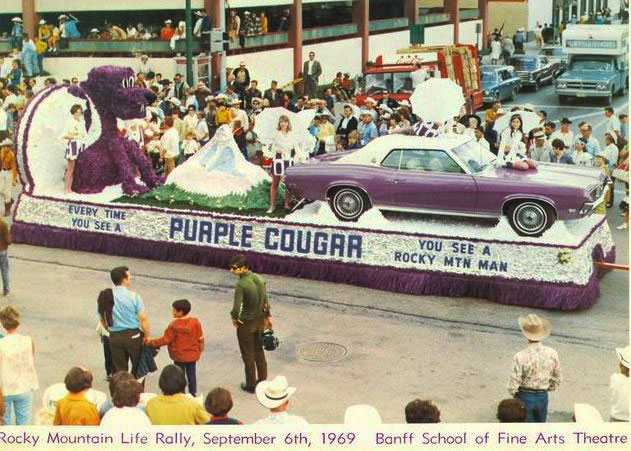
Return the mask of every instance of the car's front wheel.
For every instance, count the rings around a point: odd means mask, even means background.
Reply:
[[[512,203],[508,209],[507,214],[508,219],[511,226],[516,233],[521,236],[526,236],[539,237],[555,223],[556,216],[553,208],[545,203],[529,200],[517,201]]]
[[[351,187],[342,187],[344,188],[337,189],[329,198],[330,207],[338,219],[345,221],[356,221],[366,210],[370,208],[370,203],[365,194],[359,189]]]

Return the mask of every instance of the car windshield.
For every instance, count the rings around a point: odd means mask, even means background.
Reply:
[[[511,65],[513,65],[517,71],[530,71],[536,69],[536,58],[513,58],[511,61]]]
[[[385,92],[394,93],[409,93],[413,92],[411,74],[408,72],[396,72],[394,73],[370,73],[365,75],[365,93],[371,95]]]
[[[475,139],[473,139],[453,149],[452,151],[460,160],[463,163],[470,173],[477,173],[481,171],[495,160],[496,156],[488,150],[486,150],[476,143]]]
[[[385,92],[392,92],[393,83],[392,80],[392,73],[370,73],[365,75],[365,90],[366,94],[375,94]]]
[[[610,71],[613,67],[611,59],[602,59],[591,57],[589,59],[575,58],[572,60],[571,69],[576,70],[603,71]]]
[[[481,79],[483,84],[490,84],[497,83],[498,79],[497,77],[497,73],[493,71],[494,72],[481,72]]]

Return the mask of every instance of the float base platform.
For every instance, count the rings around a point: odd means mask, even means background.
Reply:
[[[605,217],[591,218],[581,235],[572,243],[522,239],[478,239],[465,236],[412,233],[408,231],[376,230],[354,227],[310,224],[204,212],[108,203],[101,204],[22,194],[15,210],[13,230],[14,242],[50,247],[227,268],[229,260],[236,254],[247,254],[254,272],[348,284],[387,291],[417,295],[482,298],[501,303],[548,309],[569,310],[588,308],[597,302],[600,294],[598,261],[615,262],[615,248]]]

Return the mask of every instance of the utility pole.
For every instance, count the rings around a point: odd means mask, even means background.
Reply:
[[[192,38],[193,30],[192,23],[192,19],[191,0],[186,0],[185,21],[186,19],[186,74],[187,82],[189,86],[193,86],[193,71],[192,48],[193,43]]]

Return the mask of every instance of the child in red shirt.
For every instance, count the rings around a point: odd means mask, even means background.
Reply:
[[[175,320],[171,322],[165,331],[163,336],[157,339],[151,339],[147,341],[147,346],[160,347],[167,344],[169,354],[176,366],[180,367],[185,374],[188,382],[189,393],[193,396],[196,396],[196,363],[200,358],[201,353],[204,348],[204,338],[201,323],[197,318],[188,316],[191,310],[191,305],[189,301],[184,299],[173,301],[172,308],[172,313]]]

